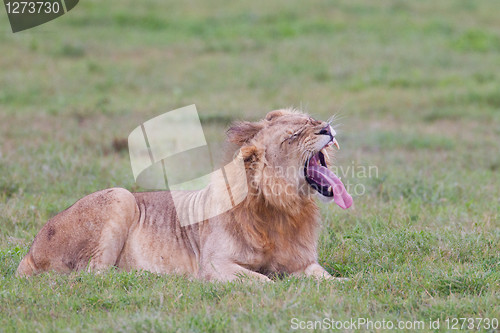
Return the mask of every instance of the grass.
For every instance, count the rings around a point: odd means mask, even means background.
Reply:
[[[500,156],[500,76],[496,71],[500,57],[500,26],[498,1],[368,1],[302,2],[298,1],[208,2],[203,3],[150,1],[139,7],[131,1],[86,1],[64,16],[32,30],[13,35],[6,26],[0,34],[0,87],[0,330],[8,332],[61,331],[288,331],[293,318],[308,320],[361,318],[412,321],[441,319],[440,331],[446,331],[445,319],[460,317],[500,318]],[[174,276],[159,276],[144,272],[110,272],[97,276],[82,273],[63,276],[48,273],[26,280],[12,276],[35,235],[45,221],[87,193],[116,185],[135,190],[128,155],[120,143],[136,125],[161,113],[196,102],[210,142],[220,141],[228,123],[235,119],[257,119],[273,108],[295,105],[324,120],[336,112],[341,116],[338,138],[342,148],[335,161],[342,167],[377,168],[374,176],[346,173],[343,179],[355,194],[355,208],[345,212],[333,206],[322,206],[323,223],[319,247],[319,262],[334,275],[351,278],[343,284],[285,277],[272,285],[204,283]]]

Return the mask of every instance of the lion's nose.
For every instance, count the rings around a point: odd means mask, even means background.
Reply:
[[[331,126],[329,124],[324,127],[317,133],[315,134],[320,135],[329,135],[331,138],[332,139],[335,137],[336,133]]]

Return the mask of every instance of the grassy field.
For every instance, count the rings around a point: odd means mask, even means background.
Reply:
[[[230,2],[85,0],[65,16],[32,30],[11,34],[5,11],[0,10],[0,201],[0,332],[63,331],[289,331],[293,320],[354,319],[418,321],[440,320],[440,331],[447,331],[446,317],[500,318],[500,21],[498,0],[385,1],[274,1]],[[319,119],[339,114],[338,140],[343,148],[335,159],[355,195],[355,209],[341,211],[336,205],[322,206],[323,224],[319,247],[320,263],[334,275],[351,278],[343,284],[286,277],[268,285],[232,283],[224,284],[204,283],[179,277],[112,271],[99,277],[83,273],[66,276],[46,274],[26,280],[13,275],[34,236],[46,220],[86,194],[114,185],[136,190],[126,149],[120,144],[139,123],[162,113],[196,102],[210,141],[221,140],[228,124],[234,119],[258,119],[274,108],[290,106],[301,107]],[[357,172],[369,167],[376,171],[369,175]]]

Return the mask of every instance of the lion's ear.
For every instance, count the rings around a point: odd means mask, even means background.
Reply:
[[[249,122],[243,121],[245,122],[238,122],[234,124],[227,131],[228,140],[233,143],[241,146],[250,141],[264,126],[261,122]]]
[[[275,119],[284,115],[294,114],[292,113],[294,113],[293,109],[280,109],[272,111],[271,111],[267,114],[265,118],[267,121],[271,121]]]
[[[285,114],[285,111],[283,110],[275,110],[268,113],[265,118],[268,121],[270,121],[276,118],[280,117]]]

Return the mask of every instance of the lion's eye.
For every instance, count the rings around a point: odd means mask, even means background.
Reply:
[[[301,131],[299,131],[294,133],[288,134],[288,136],[281,142],[284,143],[285,141],[289,141],[287,142],[290,143],[300,135]]]

